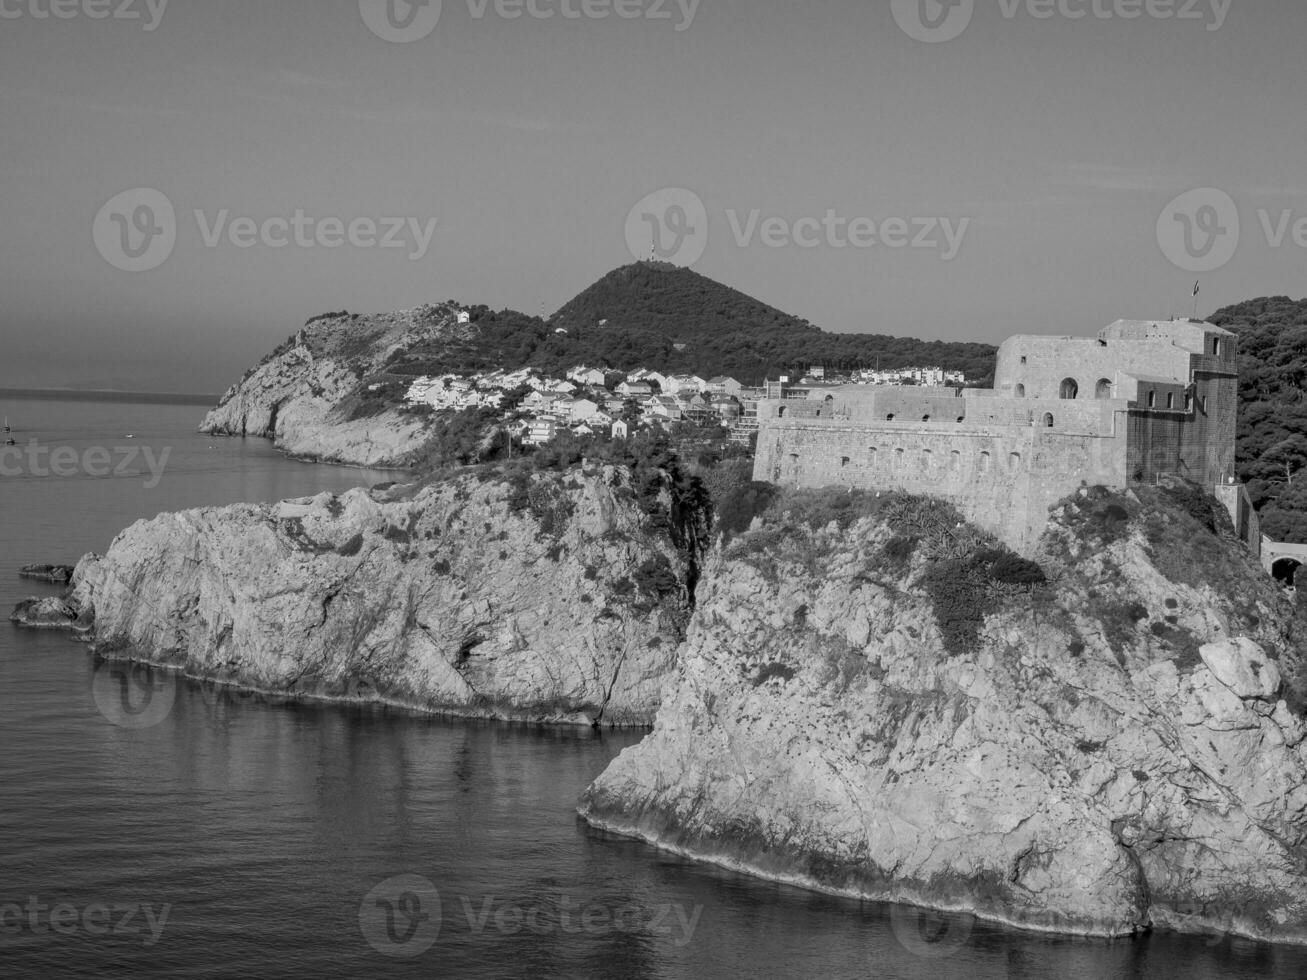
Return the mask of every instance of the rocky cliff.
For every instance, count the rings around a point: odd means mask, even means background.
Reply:
[[[636,498],[625,469],[592,467],[589,471],[498,479],[469,475],[425,487],[359,490],[272,505],[244,505],[163,515],[122,532],[104,557],[87,557],[76,570],[74,589],[65,600],[18,608],[31,625],[64,625],[87,630],[99,654],[175,666],[192,675],[271,692],[391,702],[460,715],[616,725],[649,724],[689,616],[691,562]]]
[[[1178,486],[1124,495],[1085,490],[1058,510],[1038,556],[1043,573],[987,544],[943,509],[872,499],[804,521],[805,505],[764,517],[707,562],[690,631],[651,736],[616,760],[586,794],[580,813],[596,825],[751,872],[842,893],[956,910],[1048,931],[1122,936],[1153,927],[1225,931],[1276,941],[1307,942],[1307,752],[1303,714],[1303,618],[1236,542],[1227,521],[1209,500]]]
[[[428,306],[415,310],[375,316],[331,315],[311,321],[225,393],[218,407],[207,414],[200,431],[218,435],[267,437],[290,454],[319,460],[375,467],[404,466],[411,455],[426,443],[427,431],[421,419],[370,402],[371,386],[384,383],[384,369],[392,356],[419,343],[436,344],[455,338],[460,329],[453,306]]]

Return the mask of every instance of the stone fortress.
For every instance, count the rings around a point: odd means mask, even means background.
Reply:
[[[1210,323],[1183,321],[1118,321],[1091,337],[1015,336],[999,349],[994,389],[898,388],[863,386],[815,387],[796,399],[774,385],[758,406],[759,431],[754,479],[797,487],[844,487],[933,495],[950,501],[971,521],[991,531],[1016,550],[1029,554],[1045,527],[1050,507],[1082,486],[1101,485],[1121,490],[1171,475],[1208,487],[1228,509],[1241,538],[1256,551],[1261,543],[1256,516],[1234,474],[1238,385],[1236,335]]]

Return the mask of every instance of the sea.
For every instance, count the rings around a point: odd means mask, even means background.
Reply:
[[[502,978],[873,978],[887,980],[1262,980],[1307,978],[1307,950],[1215,936],[1159,935],[1112,941],[1033,935],[970,919],[821,895],[704,864],[590,828],[574,812],[584,787],[644,734],[445,720],[396,709],[274,700],[196,683],[163,672],[96,661],[87,648],[60,634],[21,631],[0,616],[0,978],[109,977]],[[267,441],[199,435],[200,405],[0,395],[18,445],[0,459],[0,611],[29,596],[58,594],[58,588],[17,578],[23,564],[74,562],[86,552],[104,552],[120,529],[161,512],[248,501],[270,501],[392,481],[402,474],[305,463],[283,457]]]

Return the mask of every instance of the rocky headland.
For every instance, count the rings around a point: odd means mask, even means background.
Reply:
[[[279,694],[385,702],[454,715],[618,726],[649,725],[690,616],[694,548],[674,544],[660,499],[638,499],[623,468],[597,466],[581,471],[497,479],[467,476],[433,484],[362,490],[266,505],[244,505],[161,515],[122,532],[105,555],[83,559],[67,597],[24,602],[12,617],[23,626],[71,628],[90,638],[98,655],[174,667],[191,676]]]
[[[952,910],[1048,932],[1124,936],[1153,928],[1226,932],[1273,941],[1307,942],[1307,747],[1304,743],[1304,618],[1236,542],[1227,518],[1195,488],[1179,487],[1120,495],[1086,489],[1056,512],[1035,568],[960,525],[944,505],[866,500],[856,504],[819,494],[763,516],[706,562],[696,611],[652,734],[613,763],[586,794],[579,811],[590,823],[707,860],[830,892]]]
[[[295,457],[363,466],[405,468],[430,437],[423,419],[369,399],[370,389],[395,354],[420,344],[453,342],[460,331],[456,309],[449,304],[365,317],[345,313],[315,318],[265,358],[227,391],[201,424],[201,432],[227,436],[254,436],[272,439],[278,448]]]

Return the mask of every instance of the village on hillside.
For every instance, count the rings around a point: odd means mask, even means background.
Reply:
[[[418,378],[408,388],[406,403],[438,411],[491,410],[504,412],[502,417],[525,445],[546,445],[562,433],[622,440],[642,429],[666,429],[681,423],[723,427],[735,440],[746,444],[758,427],[757,405],[760,399],[782,397],[807,398],[813,389],[854,384],[904,386],[966,385],[963,373],[932,366],[831,374],[819,365],[797,380],[785,375],[763,387],[747,387],[734,378],[666,374],[646,369],[624,372],[578,366],[561,378],[549,378],[535,368]],[[514,397],[529,388],[526,397]]]

